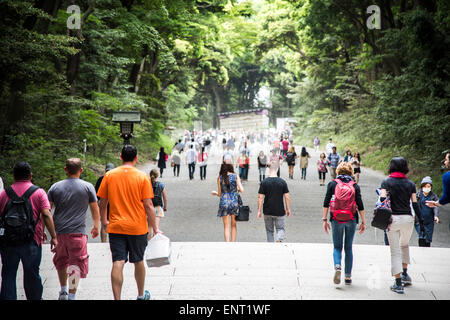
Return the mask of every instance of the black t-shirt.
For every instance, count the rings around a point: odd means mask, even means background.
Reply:
[[[398,215],[412,215],[411,210],[410,203],[411,195],[416,192],[416,187],[414,183],[408,179],[402,178],[388,178],[383,180],[381,184],[381,188],[387,190],[389,194],[390,198],[391,206],[392,213]]]
[[[95,189],[97,193],[99,189],[101,184],[104,177],[105,176],[100,176],[102,177],[99,177],[96,183],[95,188]],[[109,215],[110,205],[108,201],[107,210],[107,216],[109,219]],[[97,196],[98,200],[102,199],[101,198]]]
[[[261,182],[260,187],[258,193],[265,195],[263,207],[263,214],[275,216],[285,216],[284,199],[284,194],[289,193],[288,187],[286,182],[282,179],[277,177],[269,177]]]
[[[99,189],[102,181],[104,177],[105,176],[100,176],[102,177],[99,177],[96,183],[95,188],[95,189],[97,193]]]

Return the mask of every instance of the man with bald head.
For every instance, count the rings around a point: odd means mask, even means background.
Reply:
[[[75,300],[75,296],[80,278],[86,278],[88,271],[88,263],[87,242],[88,238],[86,228],[86,214],[88,207],[90,207],[94,224],[94,226],[91,231],[92,238],[98,237],[100,224],[100,214],[95,190],[92,184],[80,179],[80,176],[83,171],[80,158],[72,158],[67,160],[64,168],[67,178],[52,185],[48,192],[48,196],[50,203],[55,209],[53,217],[59,245],[56,250],[53,260],[60,281],[61,289],[59,293],[59,300]]]

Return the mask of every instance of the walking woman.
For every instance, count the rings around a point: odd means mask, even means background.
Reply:
[[[361,217],[361,223],[359,227],[360,235],[366,230],[365,213],[359,186],[355,184],[352,178],[353,172],[352,166],[346,162],[342,162],[337,168],[337,174],[336,181],[331,181],[328,183],[327,190],[323,205],[323,226],[324,230],[327,234],[330,227],[327,221],[328,210],[330,207],[330,219],[334,249],[333,250],[333,257],[335,269],[334,283],[338,285],[341,281],[341,270],[342,250],[344,247],[345,255],[345,284],[350,285],[352,281],[351,276],[353,261],[352,243],[358,222],[358,210]]]
[[[350,162],[352,165],[354,171],[355,179],[355,183],[358,184],[359,182],[359,178],[361,171],[360,167],[361,165],[361,158],[359,152],[356,152],[353,156]]]
[[[200,168],[200,176],[201,180],[206,179],[206,169],[207,165],[208,155],[205,151],[205,147],[202,147],[201,151],[198,155],[198,164]]]
[[[427,176],[422,179],[421,183],[421,187],[417,194],[417,201],[419,204],[422,215],[424,222],[424,226],[425,232],[420,232],[420,224],[415,224],[415,227],[418,234],[418,245],[421,247],[430,247],[434,230],[434,224],[439,222],[439,211],[438,207],[431,208],[426,205],[426,201],[436,201],[440,198],[436,194],[432,192],[432,181],[431,177]]]
[[[174,148],[171,156],[173,165],[173,170],[174,176],[178,177],[179,175],[180,170],[181,158],[179,150]]]
[[[411,285],[411,279],[407,272],[407,268],[410,263],[409,243],[414,226],[414,220],[410,206],[410,201],[412,201],[413,208],[420,225],[420,232],[424,231],[422,214],[416,198],[416,185],[405,176],[409,171],[407,161],[402,157],[395,157],[391,159],[388,170],[389,177],[382,181],[381,188],[380,201],[384,201],[389,195],[391,205],[392,215],[392,222],[388,228],[387,235],[389,243],[391,255],[391,273],[395,278],[395,282],[391,289],[393,291],[400,294],[404,294],[404,285]]]
[[[351,153],[351,150],[347,150],[346,153],[345,157],[344,158],[344,162],[351,162],[352,157],[353,157]]]
[[[265,178],[265,174],[267,166],[267,157],[264,153],[263,151],[260,151],[257,161],[258,161],[259,179],[260,184]]]
[[[307,152],[305,147],[302,147],[300,158],[301,177],[301,179],[307,180],[306,179],[306,173],[308,165],[308,158],[312,158],[311,157],[308,152]]]
[[[157,159],[158,161],[158,167],[160,170],[160,176],[162,179],[163,171],[166,167],[166,161],[168,160],[168,156],[164,151],[164,147],[161,147],[160,149],[160,153],[159,151]]]
[[[326,166],[328,165],[328,159],[326,159],[326,157],[325,153],[321,153],[321,154],[316,164],[319,176],[319,180],[320,186],[324,186],[325,184],[326,175],[327,171],[328,171]]]
[[[289,172],[289,178],[293,180],[293,176],[296,159],[298,158],[297,154],[296,154],[294,146],[291,146],[286,154],[286,161],[288,166]]]
[[[280,169],[283,162],[283,157],[280,155],[278,153],[276,149],[272,149],[271,152],[270,158],[269,159],[269,163],[276,162],[278,167],[277,176],[278,177],[280,177]]]
[[[159,175],[157,169],[152,169],[150,172],[150,177],[154,196],[152,200],[155,209],[156,223],[157,228],[159,229],[160,221],[166,214],[163,213],[167,211],[167,195],[166,191],[165,186],[162,182],[156,180]]]
[[[239,192],[242,193],[244,190],[240,179],[234,172],[233,165],[225,163],[221,165],[219,176],[217,180],[218,187],[218,191],[213,191],[212,194],[220,197],[219,208],[217,216],[222,218],[224,226],[224,238],[226,242],[236,242],[237,233],[237,229],[235,217],[239,214],[239,207],[241,203]],[[230,235],[230,230],[231,232],[231,238]]]

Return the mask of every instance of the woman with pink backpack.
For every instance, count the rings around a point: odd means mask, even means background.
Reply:
[[[334,246],[333,257],[335,270],[334,283],[338,285],[341,281],[341,272],[342,248],[345,252],[345,284],[348,285],[352,284],[351,274],[353,263],[353,257],[352,246],[354,236],[358,222],[358,210],[361,217],[361,223],[359,227],[360,235],[366,230],[365,212],[361,196],[361,191],[358,185],[353,182],[353,169],[350,163],[342,161],[336,169],[337,175],[336,179],[329,182],[327,188],[327,192],[324,200],[323,209],[323,226],[324,230],[328,235],[328,230],[332,229],[332,237]],[[328,209],[330,209],[330,219],[331,227],[327,221]]]

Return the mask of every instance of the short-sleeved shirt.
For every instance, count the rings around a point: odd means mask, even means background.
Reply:
[[[410,204],[411,195],[416,192],[416,187],[414,183],[408,179],[402,178],[395,178],[389,177],[382,181],[381,186],[382,189],[386,189],[389,193],[392,213],[398,215],[412,215]]]
[[[281,142],[283,146],[283,150],[288,150],[289,145],[289,141],[285,140],[284,140]]]
[[[233,158],[233,153],[229,150],[225,150],[223,154],[223,160],[232,160]]]
[[[109,218],[109,224],[107,230],[108,233],[113,233],[131,235],[140,235],[148,233],[148,222],[143,200],[146,199],[152,199],[154,196],[149,176],[135,168],[130,166],[121,166],[107,172],[104,177],[99,190],[97,196],[101,198],[108,199],[110,205]]]
[[[165,184],[159,181],[157,181],[153,184],[152,185],[152,189],[154,194],[154,198],[152,200],[154,206],[163,206],[163,193],[165,186]],[[156,196],[158,196],[158,192],[159,194],[161,203],[157,203],[156,198],[157,200]]]
[[[273,143],[273,147],[276,148],[280,148],[280,140],[276,139]]]
[[[89,204],[92,203],[97,202],[96,192],[92,184],[83,180],[75,178],[68,178],[52,185],[48,192],[48,197],[49,201],[54,203],[55,209],[53,216],[55,228],[57,234],[86,234],[86,214]]]
[[[189,149],[186,153],[186,159],[188,163],[194,163],[195,161],[196,156],[197,154],[195,150],[193,149]]]
[[[40,214],[42,210],[46,209],[50,210],[51,209],[46,192],[42,189],[38,189],[31,195],[30,200],[32,205],[33,211],[33,217],[36,221],[39,217],[39,220],[36,226],[35,231],[34,239],[36,243],[40,246],[43,242],[43,226],[42,221],[40,218]],[[11,187],[20,198],[32,185],[31,181],[16,181]],[[2,215],[9,198],[5,190],[0,193],[0,215]]]
[[[264,195],[263,214],[267,215],[276,216],[285,216],[284,198],[284,194],[289,193],[288,187],[286,181],[280,178],[276,177],[269,177],[261,182],[260,187],[258,193]]]
[[[342,159],[339,153],[333,153],[331,152],[328,156],[329,164],[330,162],[329,166],[332,168],[337,168],[338,165],[340,160]]]
[[[174,164],[179,165],[180,165],[181,161],[181,159],[179,153],[180,152],[177,152],[172,154],[172,159],[174,163]]]

